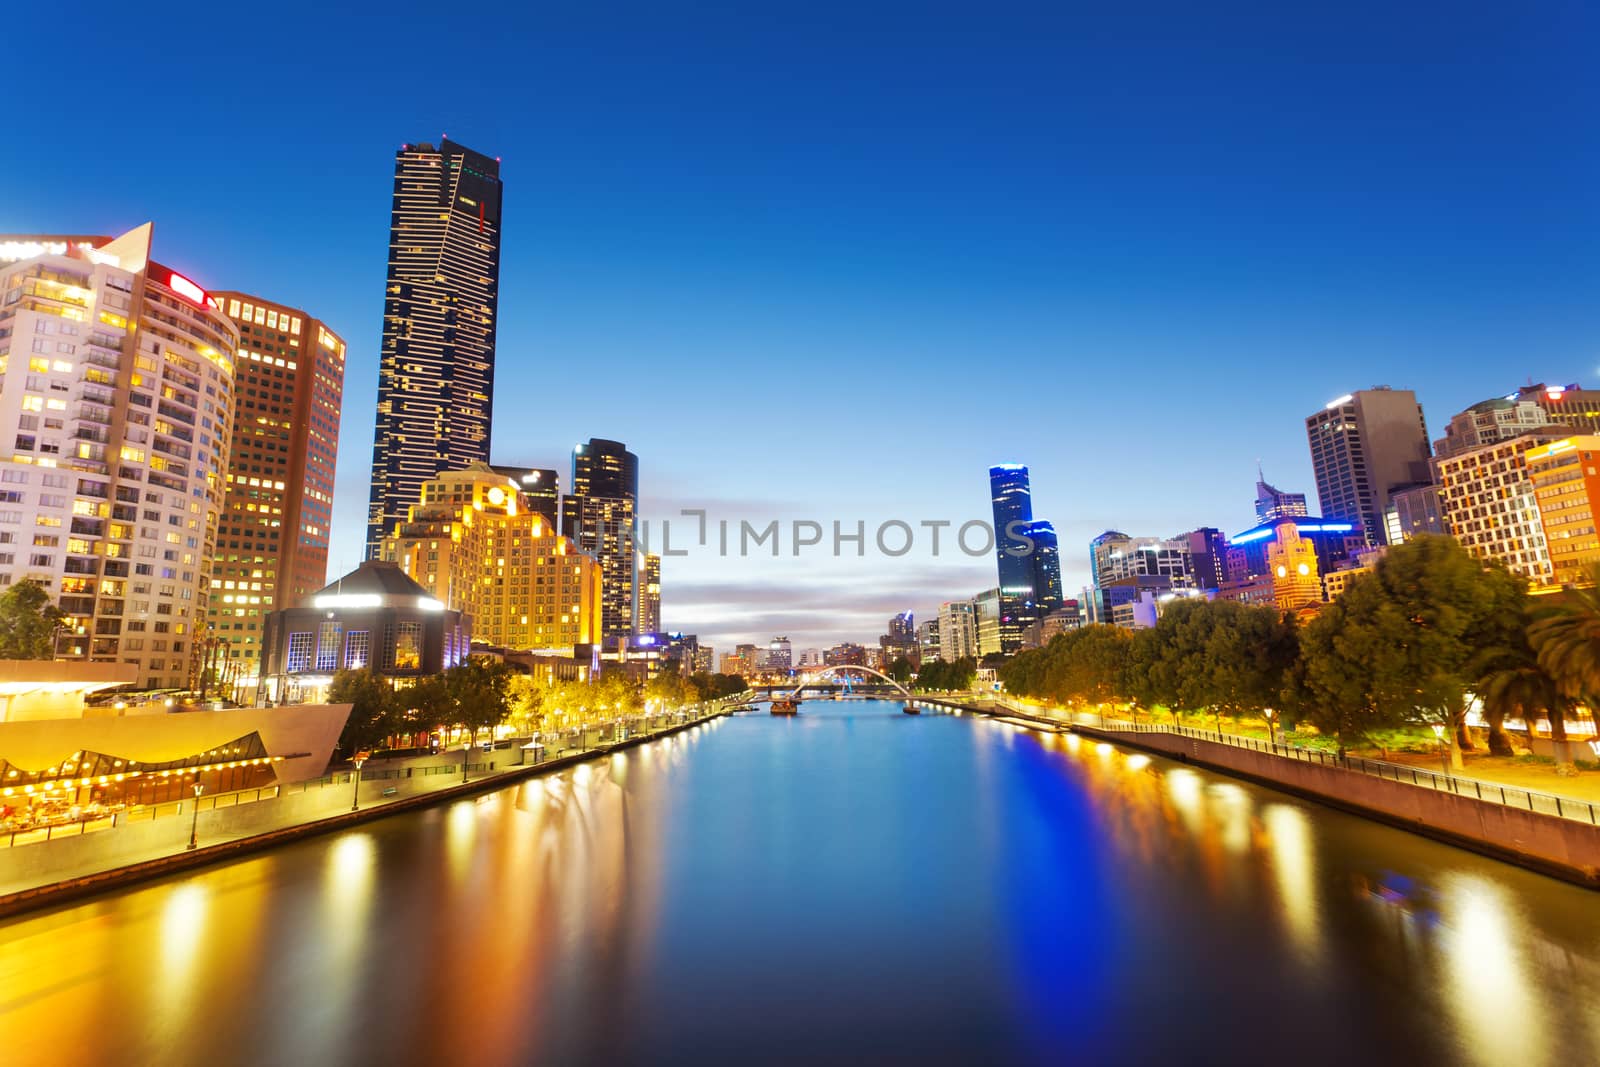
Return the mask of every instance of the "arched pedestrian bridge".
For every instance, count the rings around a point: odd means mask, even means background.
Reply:
[[[858,665],[839,664],[823,668],[806,676],[799,686],[789,693],[787,699],[797,701],[805,688],[831,675],[858,672],[874,676],[889,684],[908,700],[912,698],[911,692],[900,683],[877,669]]]

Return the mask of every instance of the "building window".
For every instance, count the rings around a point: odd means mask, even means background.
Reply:
[[[319,626],[316,666],[318,671],[331,671],[337,668],[342,625],[336,620],[324,620]]]
[[[290,634],[286,662],[286,672],[295,673],[307,671],[311,666],[313,647],[313,634],[308,632]]]
[[[409,622],[403,621],[397,624],[397,632],[395,641],[394,666],[397,670],[416,669],[421,667],[422,626],[421,622]]]
[[[370,664],[370,631],[351,631],[346,634],[345,657],[344,666],[348,669],[358,670],[367,668]]]

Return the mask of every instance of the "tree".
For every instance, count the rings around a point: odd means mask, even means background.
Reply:
[[[55,654],[55,638],[66,617],[59,607],[51,601],[48,591],[38,583],[31,580],[24,580],[11,585],[0,597],[0,659],[40,660],[53,658]]]
[[[1565,590],[1560,601],[1543,610],[1540,617],[1528,627],[1528,638],[1539,668],[1549,676],[1560,697],[1546,705],[1558,774],[1576,774],[1566,736],[1565,719],[1577,702],[1586,703],[1593,715],[1600,696],[1600,591],[1592,586]],[[1589,573],[1589,582],[1600,581],[1600,566]],[[1534,729],[1529,719],[1528,730],[1531,738]]]
[[[1404,682],[1406,665],[1392,638],[1393,625],[1385,616],[1393,611],[1375,577],[1365,574],[1352,580],[1344,593],[1299,631],[1299,660],[1289,674],[1281,701],[1299,717],[1337,740],[1341,759],[1352,744],[1377,729],[1399,725],[1404,716],[1400,707],[1383,697]]]
[[[686,681],[676,670],[667,669],[658,672],[645,686],[645,695],[647,699],[656,701],[662,710],[678,707],[687,701],[691,690]]]
[[[1495,755],[1513,756],[1515,751],[1505,727],[1506,720],[1513,715],[1522,718],[1531,737],[1533,723],[1540,712],[1548,713],[1553,721],[1564,716],[1568,699],[1555,679],[1540,663],[1530,644],[1525,640],[1512,648],[1491,650],[1487,656],[1480,658],[1481,665],[1475,687],[1488,728],[1490,753]],[[1562,753],[1557,753],[1558,770]]]
[[[515,674],[509,678],[507,696],[510,712],[509,717],[516,722],[522,734],[530,734],[542,728],[547,690],[529,675]]]
[[[894,659],[889,665],[885,673],[896,682],[903,684],[911,680],[914,675],[914,669],[910,659],[902,655]]]
[[[479,730],[490,729],[504,721],[510,712],[509,689],[512,670],[505,663],[475,656],[443,673],[445,689],[453,715],[451,720],[462,725],[475,743]]]
[[[1462,767],[1462,748],[1472,744],[1466,731],[1467,693],[1476,680],[1474,667],[1490,649],[1511,647],[1520,637],[1519,629],[1526,614],[1526,585],[1497,561],[1483,561],[1473,556],[1453,538],[1425,534],[1390,549],[1371,574],[1380,608],[1367,620],[1392,647],[1381,651],[1385,662],[1399,657],[1398,668],[1380,676],[1389,683],[1377,696],[1407,712],[1445,725],[1451,766]]]
[[[394,690],[371,669],[359,670],[344,669],[336,672],[329,687],[328,700],[334,704],[349,703],[353,707],[339,738],[339,747],[347,756],[359,751],[382,747],[386,741],[400,730],[399,704]]]
[[[923,690],[952,691],[969,689],[976,675],[977,664],[974,659],[968,657],[952,661],[936,660],[925,664],[916,676],[916,687]]]

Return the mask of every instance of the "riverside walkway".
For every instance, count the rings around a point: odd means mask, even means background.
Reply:
[[[719,701],[694,711],[651,716],[642,729],[618,731],[616,726],[560,735],[532,748],[522,748],[527,738],[514,739],[511,748],[472,749],[464,777],[461,756],[449,762],[450,750],[430,758],[371,762],[360,772],[342,767],[317,779],[200,799],[198,815],[188,801],[88,829],[0,848],[0,917],[197,866],[303,837],[501,787],[510,782],[550,772],[698,726],[725,715],[739,701]],[[193,833],[199,847],[188,848]]]

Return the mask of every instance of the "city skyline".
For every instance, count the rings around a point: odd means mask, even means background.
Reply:
[[[1594,149],[1565,135],[1592,95],[1573,65],[1582,25],[1458,23],[1449,34],[1410,14],[1382,40],[1363,40],[1357,18],[1319,39],[1232,19],[1136,54],[1141,70],[1173,69],[1142,93],[1095,92],[1082,108],[1069,107],[1119,60],[1090,54],[1095,27],[1039,17],[1034,44],[1008,41],[984,89],[955,94],[936,75],[965,50],[956,27],[936,19],[897,38],[896,65],[907,87],[852,110],[852,90],[878,74],[870,52],[827,38],[833,81],[797,98],[780,75],[811,71],[824,48],[819,29],[782,41],[758,25],[726,25],[714,46],[676,40],[684,54],[707,49],[751,89],[742,108],[706,111],[711,80],[675,82],[653,103],[624,92],[583,97],[600,78],[514,18],[493,50],[530,47],[549,63],[518,61],[520,94],[487,107],[496,76],[470,72],[422,106],[361,88],[369,57],[329,76],[363,117],[359,136],[336,118],[297,118],[296,133],[325,163],[316,182],[286,157],[190,184],[133,153],[126,177],[112,188],[75,166],[58,131],[19,131],[20,167],[0,178],[0,231],[117,234],[153,218],[163,259],[206,288],[253,292],[319,314],[350,346],[328,576],[352,569],[362,553],[382,306],[378,299],[395,149],[409,138],[440,136],[502,157],[512,222],[505,236],[497,396],[532,413],[497,425],[491,462],[562,470],[574,441],[623,440],[648,466],[640,513],[658,523],[688,506],[738,521],[979,519],[989,510],[982,472],[1007,461],[1033,469],[1036,513],[1056,516],[1067,596],[1088,580],[1088,540],[1107,528],[1166,537],[1207,524],[1231,534],[1251,527],[1250,487],[1258,458],[1283,490],[1315,496],[1302,419],[1336,396],[1380,384],[1416,391],[1436,438],[1454,412],[1530,381],[1591,383],[1598,377],[1593,255],[1578,242],[1593,216]],[[803,647],[873,639],[889,615],[972,595],[994,583],[991,559],[913,554],[900,558],[664,558],[662,621],[721,649],[787,632]],[[983,418],[976,390],[987,367],[1024,363],[1041,416],[992,433],[940,434],[926,414]],[[1264,114],[1248,141],[1222,121],[1251,92],[1319,108],[1315,133]],[[266,87],[238,86],[224,98],[195,100],[193,145],[222,149],[230,115],[253,108]],[[215,25],[131,27],[132,54],[173,33],[204,50],[240,31],[225,15]],[[552,367],[633,384],[537,403]],[[1374,72],[1359,94],[1314,64],[1342,51]],[[752,425],[763,451],[792,459],[760,469],[740,461]],[[1230,101],[1226,108],[1176,96],[1186,80]],[[790,420],[751,417],[810,397],[822,400]],[[914,433],[916,464],[876,466]],[[1387,169],[1384,203],[1350,194]],[[517,120],[518,103],[557,89],[558,101]],[[354,37],[359,23],[333,16],[325,44]],[[755,123],[765,107],[786,117],[782,139]],[[1430,61],[1425,74],[1406,65],[1423,41]],[[1540,175],[1541,197],[1521,195],[1528,174]],[[583,27],[541,26],[559,40]],[[639,38],[613,42],[619,63]],[[1459,101],[1442,118],[1439,93]]]

